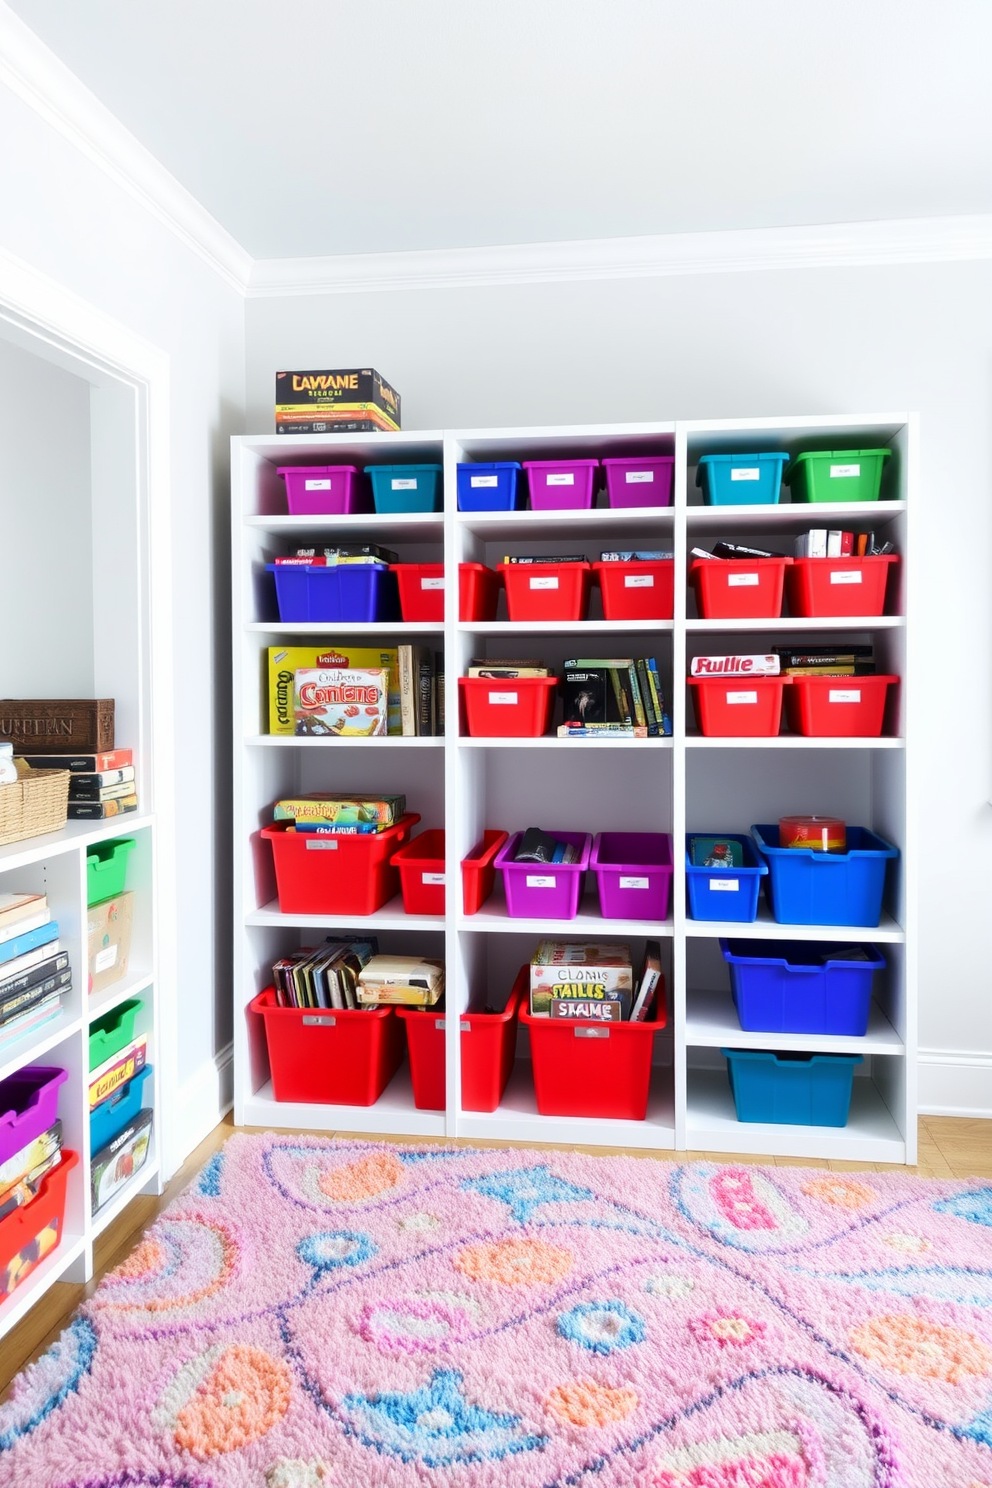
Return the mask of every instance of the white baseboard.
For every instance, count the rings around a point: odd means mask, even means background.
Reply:
[[[956,1117],[992,1118],[992,1053],[983,1051],[920,1049],[918,1059],[918,1077],[919,1081],[918,1110],[921,1115],[940,1115]]]
[[[180,1167],[187,1157],[209,1134],[233,1105],[233,1044],[228,1044],[183,1083],[170,1104],[170,1121],[162,1136],[163,1177],[167,1180]]]

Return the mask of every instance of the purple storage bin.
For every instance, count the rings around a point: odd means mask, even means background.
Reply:
[[[385,565],[345,564],[316,567],[268,564],[266,569],[274,575],[280,622],[390,622],[401,618],[396,575]]]
[[[595,473],[600,463],[598,459],[577,459],[550,461],[523,461],[523,468],[527,471],[531,506],[533,510],[587,509],[593,506]]]
[[[592,838],[589,833],[548,830],[550,836],[580,848],[580,861],[570,864],[514,863],[513,858],[523,833],[519,831],[511,835],[496,857],[494,866],[503,873],[508,917],[544,920],[562,920],[575,918],[579,907],[585,874],[588,867]]]
[[[28,1066],[0,1082],[0,1166],[48,1129],[57,1118],[59,1085],[67,1079],[67,1071],[57,1067]]]
[[[637,458],[605,458],[600,462],[605,469],[609,506],[615,508],[671,506],[674,468],[674,455]]]
[[[370,501],[359,480],[360,473],[357,467],[345,465],[330,466],[307,466],[277,467],[277,471],[286,481],[288,511],[290,515],[337,515],[370,510]]]
[[[672,836],[666,833],[638,832],[604,832],[596,836],[589,865],[596,876],[602,917],[609,919],[665,920],[668,910],[673,872]]]

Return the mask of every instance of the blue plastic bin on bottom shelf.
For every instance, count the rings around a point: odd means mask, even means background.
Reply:
[[[314,567],[268,564],[266,569],[274,575],[280,622],[371,622],[400,620],[400,607],[396,576],[386,566],[350,564]]]
[[[750,838],[746,835],[699,831],[686,834],[686,877],[690,919],[742,923],[756,920],[761,878],[768,873],[767,865],[761,861]],[[709,868],[693,866],[690,860],[689,848],[691,839],[698,836],[721,836],[724,840],[740,843],[743,849],[744,865],[739,868]]]
[[[442,487],[441,480],[443,467],[439,464],[417,464],[401,466],[390,465],[365,467],[365,474],[371,478],[376,513],[438,512],[442,510]]]
[[[758,852],[769,865],[768,897],[774,919],[780,923],[877,927],[880,921],[886,872],[889,861],[898,857],[898,849],[866,828],[847,826],[847,852],[839,853],[780,847],[777,824],[757,824],[751,829]]]
[[[745,1123],[764,1123],[840,1127],[847,1124],[852,1093],[854,1065],[862,1063],[862,1055],[812,1055],[783,1052],[723,1049],[738,1120]]]
[[[144,1083],[153,1073],[152,1065],[145,1065],[123,1086],[93,1109],[90,1116],[91,1153],[98,1152],[132,1121],[142,1108]]]
[[[523,487],[517,475],[521,467],[519,462],[491,462],[487,463],[460,463],[457,467],[457,484],[458,510],[465,511],[516,510],[523,502]]]
[[[703,487],[704,501],[707,505],[774,504],[779,503],[783,472],[790,457],[785,453],[705,455],[700,458],[697,466],[696,485]]]
[[[730,940],[720,938],[720,948],[730,970],[731,990],[742,1031],[864,1036],[867,1031],[874,973],[885,967],[885,960],[874,946],[847,947],[833,943]],[[844,950],[862,950],[866,959],[844,959]]]

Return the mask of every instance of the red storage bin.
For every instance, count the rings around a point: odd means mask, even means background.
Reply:
[[[786,698],[786,709],[789,728],[799,735],[821,737],[879,737],[882,732],[888,688],[899,681],[898,676],[877,674],[869,676],[810,675],[793,677]]]
[[[506,588],[509,621],[578,621],[586,618],[592,575],[592,565],[584,563],[499,564]]]
[[[287,830],[293,823],[277,823],[263,828],[261,836],[272,844],[280,913],[295,914],[366,916],[371,914],[399,892],[399,872],[389,861],[397,848],[406,841],[421,815],[407,812],[393,826],[378,834],[326,835]]]
[[[486,828],[482,841],[475,845],[467,856],[461,862],[463,898],[463,911],[465,915],[474,915],[488,899],[495,885],[496,870],[494,859],[510,835],[507,831]]]
[[[275,1101],[338,1105],[371,1106],[378,1100],[403,1060],[404,1046],[403,1030],[393,1007],[339,1010],[281,1008],[277,1004],[273,987],[255,996],[248,1009],[263,1018]]]
[[[64,1236],[68,1175],[78,1162],[78,1154],[63,1148],[59,1164],[45,1176],[36,1195],[30,1202],[15,1209],[0,1222],[0,1302],[6,1299],[40,1262],[58,1246]]]
[[[600,584],[604,617],[608,620],[669,620],[673,618],[674,560],[597,562],[592,565]]]
[[[763,559],[695,559],[690,570],[690,578],[696,587],[697,605],[703,619],[778,618],[782,612],[785,570],[794,562],[792,558],[785,556]]]
[[[428,915],[443,915],[445,911],[445,829],[430,829],[407,841],[391,858],[391,864],[399,870],[404,909],[407,914]]]
[[[518,1017],[529,1031],[536,1102],[540,1115],[642,1120],[646,1118],[655,1036],[664,1028],[666,1019],[665,982],[661,978],[652,1019],[637,1023],[581,1023],[534,1016],[522,1005]]]
[[[445,580],[443,563],[429,564],[405,563],[390,565],[391,570],[397,577],[402,618],[404,622],[444,622],[444,594]]]
[[[459,620],[464,621],[491,621],[496,619],[499,595],[502,583],[501,575],[481,563],[460,563],[459,568]]]
[[[525,967],[515,981],[504,1009],[500,1014],[463,1012],[460,1016],[461,1092],[462,1110],[491,1112],[497,1109],[514,1063],[517,1031],[517,1013],[521,998],[527,995],[529,970]],[[445,1109],[445,1016],[437,1016],[428,1009],[398,1008],[398,1013],[405,1025],[416,1109],[441,1110]]]
[[[689,685],[695,689],[695,706],[698,726],[703,735],[729,737],[757,737],[777,735],[780,729],[783,693],[793,678],[760,676],[743,678],[689,678]]]
[[[477,737],[540,737],[547,731],[552,719],[558,683],[555,677],[539,678],[516,678],[503,681],[487,678],[459,678],[459,688],[464,710],[465,727],[469,736]]]
[[[807,618],[834,617],[875,617],[885,614],[885,595],[891,565],[898,563],[898,555],[889,555],[834,558],[799,558],[794,560],[787,574],[787,589],[790,608],[793,616]]]

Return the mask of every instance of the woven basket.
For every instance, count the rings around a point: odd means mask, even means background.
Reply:
[[[66,823],[70,772],[50,769],[32,770],[18,759],[18,781],[0,785],[0,845],[60,830]]]

